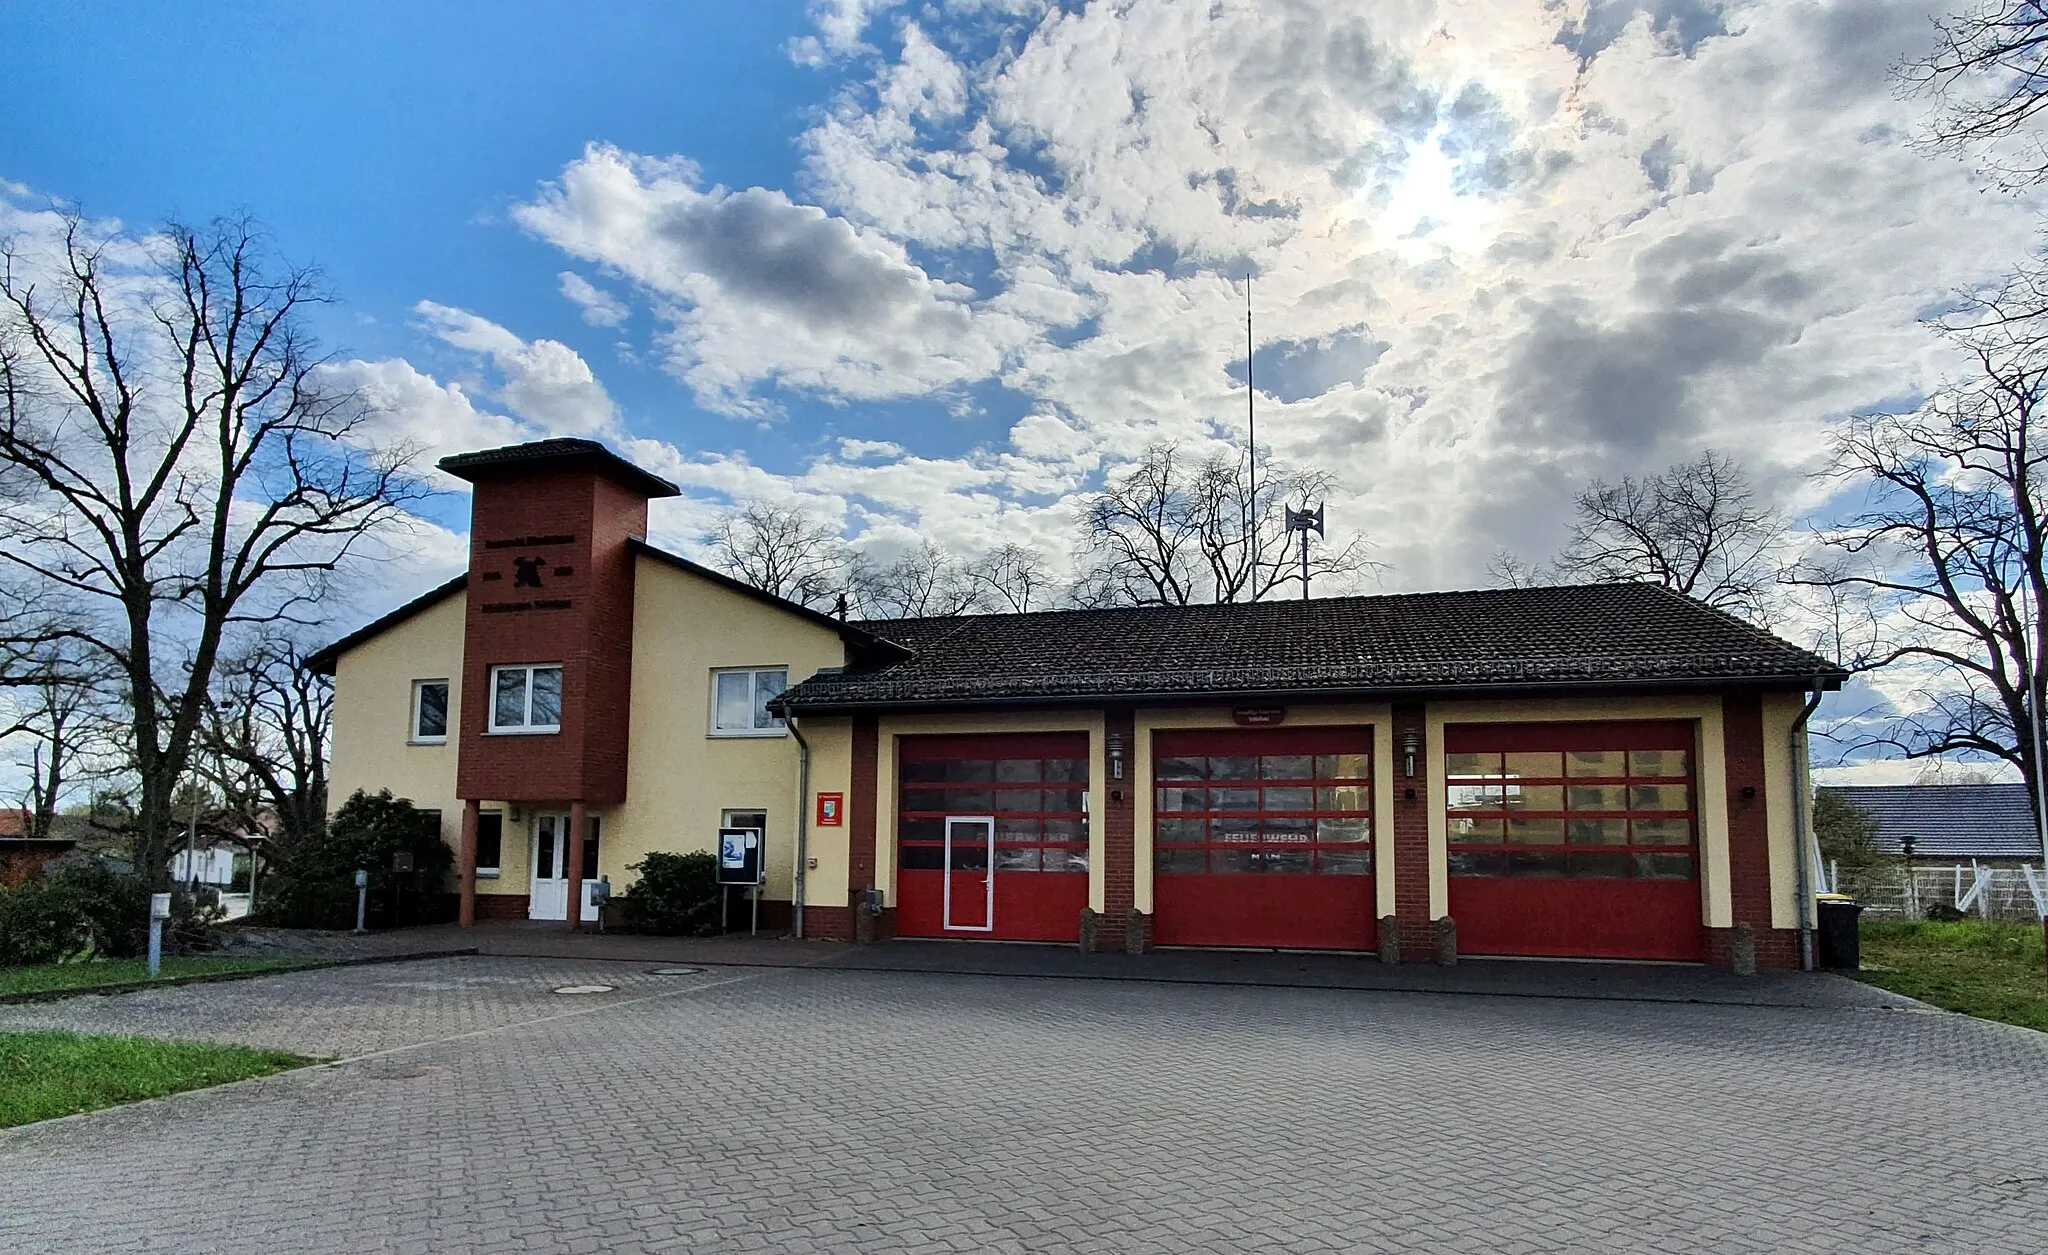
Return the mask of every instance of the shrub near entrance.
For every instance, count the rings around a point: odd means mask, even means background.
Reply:
[[[373,795],[357,791],[336,811],[325,831],[278,838],[270,855],[279,865],[266,881],[266,892],[257,909],[259,920],[291,927],[342,929],[354,925],[357,899],[354,877],[358,868],[369,872],[369,903],[374,922],[384,926],[437,922],[445,917],[447,883],[453,856],[433,816],[385,790]],[[413,870],[401,872],[394,868],[397,855],[410,855]]]
[[[707,851],[683,853],[655,852],[628,868],[640,876],[633,886],[620,900],[629,926],[642,931],[670,935],[713,936],[723,930],[720,916],[722,887],[717,883],[717,860]]]

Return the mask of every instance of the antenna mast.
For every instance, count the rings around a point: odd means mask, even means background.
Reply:
[[[1257,457],[1253,349],[1253,313],[1252,294],[1253,272],[1248,268],[1246,284],[1246,349],[1248,448],[1248,489],[1244,522],[1250,565],[1249,575],[1252,592],[1256,597],[1259,581],[1259,508],[1257,498],[1256,461]]]

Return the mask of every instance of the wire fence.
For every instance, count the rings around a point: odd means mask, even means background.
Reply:
[[[1916,864],[1908,877],[1904,868],[1849,877],[1830,874],[1823,877],[1824,888],[1849,894],[1866,907],[1866,918],[1923,919],[1931,910],[1945,915],[1943,908],[1986,920],[2034,921],[2048,916],[2048,878],[2036,864],[1989,865],[1972,862],[1940,865]]]

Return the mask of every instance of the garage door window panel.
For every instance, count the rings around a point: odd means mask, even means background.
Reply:
[[[1497,737],[1510,741],[1546,735],[1546,729],[1452,729],[1448,735],[1446,813],[1452,875],[1605,879],[1689,879],[1695,875],[1689,750],[1654,746],[1654,739],[1685,734],[1669,725],[1600,727],[1596,725],[1547,732],[1558,740],[1581,742],[1561,750],[1510,748],[1499,751],[1468,749],[1470,740]],[[1631,747],[1631,740],[1652,739],[1652,748]]]
[[[906,786],[900,794],[899,835],[904,869],[918,870],[942,869],[945,820],[948,816],[996,815],[996,870],[1082,872],[1088,870],[1085,789],[1040,787],[1041,781],[1086,782],[1086,760],[1069,755],[1041,758],[983,756],[921,759],[907,754],[900,771]],[[963,852],[956,847],[953,867],[962,870],[987,868],[986,853]]]
[[[1155,763],[1156,870],[1167,873],[1310,875],[1370,875],[1371,808],[1370,757],[1363,754],[1284,753],[1257,755],[1227,754],[1162,754]],[[1338,846],[1332,859],[1324,846]]]

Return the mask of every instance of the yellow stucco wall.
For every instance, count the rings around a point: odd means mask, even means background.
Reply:
[[[787,666],[791,686],[823,667],[844,665],[845,653],[837,632],[646,556],[636,569],[634,645],[626,801],[606,815],[599,867],[617,893],[635,879],[628,867],[653,851],[714,850],[723,809],[758,809],[767,812],[764,895],[771,900],[791,899],[797,812],[798,746],[794,737],[711,737],[712,671],[724,668]]]
[[[889,907],[896,904],[897,798],[897,739],[905,736],[943,734],[1079,732],[1088,734],[1090,750],[1087,800],[1089,843],[1089,897],[1091,909],[1102,912],[1106,901],[1102,821],[1107,795],[1104,715],[1100,710],[1067,712],[1033,712],[885,717],[878,721],[876,856],[876,879]],[[1127,768],[1126,786],[1136,779]]]
[[[846,717],[806,717],[798,723],[811,748],[810,793],[803,801],[803,814],[812,819],[807,836],[808,858],[817,865],[806,872],[803,900],[811,906],[843,907],[848,903],[850,852],[848,833],[852,821],[852,742],[851,719]],[[838,793],[842,800],[841,823],[835,827],[816,826],[816,797],[822,793]]]
[[[1767,825],[1770,858],[1772,927],[1786,929],[1799,927],[1798,864],[1801,853],[1796,835],[1795,806],[1799,805],[1797,776],[1791,743],[1792,731],[1805,705],[1803,694],[1767,694],[1763,702],[1763,742]],[[1799,753],[1806,752],[1802,736]]]
[[[1395,864],[1392,835],[1394,802],[1397,783],[1393,753],[1390,705],[1383,704],[1344,704],[1288,707],[1283,727],[1370,725],[1373,730],[1373,859],[1376,912],[1381,917],[1395,914]],[[1139,711],[1135,720],[1136,751],[1132,778],[1149,786],[1152,778],[1152,733],[1163,730],[1238,729],[1229,706]],[[1150,915],[1154,908],[1154,830],[1156,798],[1150,786],[1138,790],[1135,823],[1135,874],[1134,899],[1137,909]]]
[[[458,725],[466,596],[459,593],[347,651],[337,659],[330,764],[330,807],[337,808],[354,792],[387,789],[423,808],[440,810],[443,837],[453,844],[460,840],[461,806],[455,793]],[[417,680],[445,680],[450,684],[449,735],[445,744],[410,744],[412,685]]]

